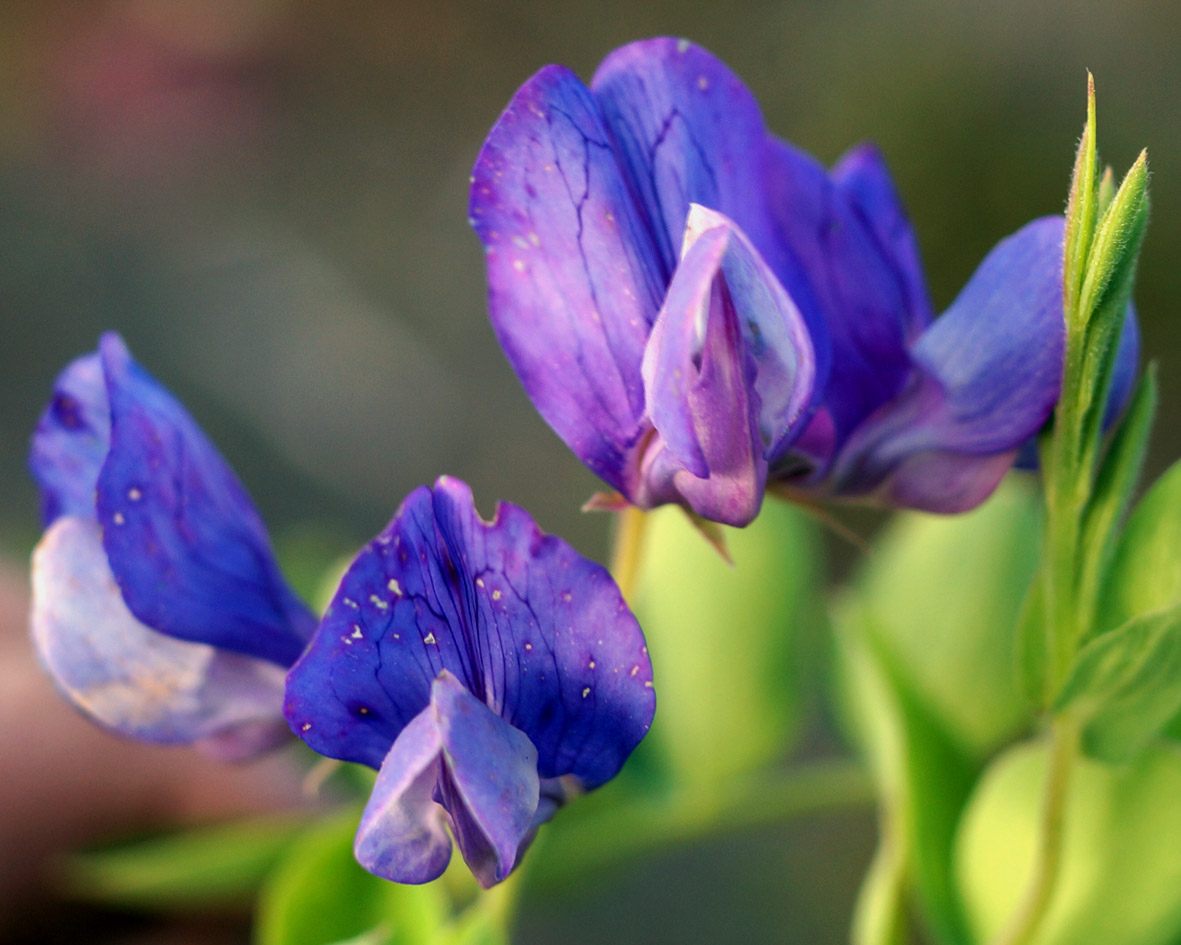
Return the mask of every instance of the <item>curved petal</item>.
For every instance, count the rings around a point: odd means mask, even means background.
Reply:
[[[32,439],[29,461],[30,469],[40,489],[43,524],[47,526],[61,515],[94,516],[95,490],[101,466],[109,448],[110,434],[110,412],[101,364],[98,354],[90,354],[74,360],[56,379],[52,398],[40,418]]]
[[[886,261],[892,265],[902,288],[905,305],[903,314],[907,339],[914,340],[930,323],[933,316],[915,233],[882,154],[874,144],[866,143],[849,150],[833,167],[831,177],[838,191],[844,195],[876,238]]]
[[[797,259],[822,311],[832,367],[826,378],[821,399],[837,448],[859,422],[903,388],[910,371],[908,336],[912,320],[908,286],[863,212],[864,198],[852,184],[839,188],[816,160],[785,142],[769,139],[767,146],[767,198],[781,239]],[[785,278],[784,285],[796,297],[796,282]]]
[[[572,773],[589,789],[612,777],[649,728],[654,708],[651,673],[642,634],[606,570],[580,556],[559,538],[543,535],[525,511],[502,503],[491,523],[480,520],[466,484],[442,477],[433,490],[421,487],[409,496],[387,528],[357,555],[306,653],[289,675],[286,713],[292,728],[319,753],[377,766],[404,727],[428,704],[433,681],[444,669],[537,747],[539,774],[546,779]]]
[[[1061,379],[1064,331],[1061,294],[1062,217],[1037,219],[995,247],[945,314],[920,339],[913,351],[918,373],[905,392],[872,416],[857,430],[838,459],[832,481],[836,491],[852,495],[883,491],[895,503],[936,512],[962,511],[982,501],[996,485],[1021,444],[1042,426],[1057,400]]]
[[[487,252],[490,317],[501,344],[537,410],[588,467],[613,487],[630,492],[631,454],[641,434],[643,394],[639,368],[643,347],[663,293],[664,279],[656,249],[632,199],[598,108],[585,86],[568,69],[552,66],[542,70],[520,89],[490,134],[476,162],[471,183],[470,219]]]
[[[1118,420],[1134,391],[1138,372],[1140,356],[1140,334],[1135,306],[1130,301],[1121,332],[1111,384],[1105,408],[1102,426],[1104,430],[1110,429]],[[1018,468],[1026,470],[1036,470],[1039,465],[1037,446],[1037,436],[1035,432],[1019,449],[1014,465]]]
[[[663,262],[665,278],[670,278],[680,255],[680,243],[692,202],[720,211],[736,221],[763,252],[768,252],[771,232],[765,208],[762,154],[766,133],[760,109],[752,94],[728,67],[709,52],[683,39],[659,38],[631,43],[611,53],[597,69],[591,87],[642,205]]]
[[[108,334],[101,340],[100,349],[111,413],[110,449],[98,479],[97,512],[109,561],[131,613],[154,629],[179,639],[207,644],[289,666],[297,658],[315,619],[288,587],[275,562],[266,531],[250,499],[232,470],[179,402],[134,362],[118,335]]]
[[[450,859],[451,843],[445,828],[446,813],[433,799],[439,778],[442,741],[435,706],[429,705],[401,731],[382,763],[373,791],[363,813],[354,845],[356,860],[369,872],[395,882],[414,884],[430,882],[442,875]]]
[[[125,736],[159,743],[198,743],[224,758],[245,758],[275,745],[289,736],[281,718],[283,671],[265,662],[164,636],[138,622],[126,607],[106,561],[96,521],[64,515],[49,527],[33,555],[31,630],[38,657],[69,702],[107,728]]]
[[[382,764],[375,788],[363,814],[355,845],[357,860],[369,871],[399,883],[425,883],[441,876],[449,859],[451,846],[441,822],[444,809],[465,862],[486,889],[508,877],[532,833],[540,792],[535,749],[526,736],[508,724],[467,691],[454,676],[445,670],[432,684],[430,704],[403,729]]]

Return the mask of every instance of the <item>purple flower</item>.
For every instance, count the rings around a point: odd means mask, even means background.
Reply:
[[[544,68],[519,91],[487,140],[474,168],[470,217],[487,251],[492,322],[503,347],[540,413],[592,471],[638,507],[676,502],[709,519],[742,526],[754,518],[760,505],[770,460],[802,431],[819,364],[799,300],[783,289],[771,216],[763,211],[765,131],[754,99],[720,62],[688,44],[660,41],[624,48],[606,61],[589,89],[564,67]]]
[[[30,468],[40,488],[45,533],[34,554],[31,629],[38,656],[65,697],[100,724],[122,735],[161,743],[194,743],[223,758],[244,758],[272,746],[286,734],[281,712],[284,675],[301,651],[316,622],[281,576],[259,515],[234,473],[180,403],[133,360],[119,336],[107,333],[95,353],[78,358],[61,373],[31,442]]]
[[[487,251],[492,323],[508,356],[542,416],[593,471],[638,507],[676,502],[714,520],[742,526],[757,514],[763,486],[833,497],[850,496],[936,511],[960,511],[982,501],[1048,416],[1058,395],[1064,330],[1061,306],[1061,217],[1035,221],[994,249],[944,316],[933,321],[913,231],[880,155],[871,147],[856,148],[831,171],[767,132],[752,93],[718,59],[687,41],[656,39],[625,46],[604,60],[588,88],[564,67],[547,66],[521,88],[491,133],[474,167],[471,220]]]
[[[288,677],[286,713],[292,729],[319,753],[380,769],[356,839],[356,858],[370,872],[402,883],[425,883],[441,875],[452,853],[446,825],[473,873],[485,888],[506,878],[536,831],[572,793],[595,788],[613,777],[649,728],[656,704],[643,634],[608,573],[556,537],[544,535],[523,509],[501,503],[491,523],[480,520],[467,485],[444,477],[431,489],[421,486],[407,498],[389,525],[355,558],[308,649]]]

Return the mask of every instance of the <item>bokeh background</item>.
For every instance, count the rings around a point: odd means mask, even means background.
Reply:
[[[874,139],[887,155],[916,226],[936,308],[945,307],[991,245],[1034,216],[1061,211],[1083,110],[1086,68],[1097,76],[1101,156],[1121,171],[1147,145],[1153,174],[1153,212],[1137,294],[1147,353],[1161,365],[1162,405],[1150,463],[1154,473],[1181,452],[1181,323],[1174,317],[1181,294],[1181,5],[1164,0],[957,3],[934,0],[795,0],[791,2],[456,2],[256,0],[14,0],[0,7],[0,557],[15,589],[3,599],[19,613],[21,570],[38,533],[36,497],[23,469],[27,439],[57,371],[110,327],[121,331],[138,358],[185,401],[239,471],[283,547],[312,541],[343,551],[377,532],[409,489],[446,471],[470,480],[485,511],[499,497],[525,504],[546,529],[564,534],[587,555],[603,556],[608,522],[577,510],[597,484],[536,416],[500,354],[485,316],[482,253],[466,222],[467,174],[485,134],[518,85],[546,62],[564,62],[588,78],[605,52],[634,38],[683,34],[717,52],[753,87],[771,128],[830,163],[857,140]],[[700,940],[839,942],[873,840],[869,813],[741,836],[640,862],[592,889],[526,905],[521,942],[674,941],[686,927]],[[151,928],[31,898],[0,929],[14,941],[50,941],[77,920],[115,941],[152,934]],[[207,934],[229,942],[242,933],[233,923]],[[17,863],[21,851],[0,847],[0,860]]]

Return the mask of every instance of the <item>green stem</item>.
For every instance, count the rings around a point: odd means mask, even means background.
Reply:
[[[552,857],[534,874],[534,882],[548,886],[559,885],[571,879],[657,849],[665,849],[734,830],[782,822],[793,817],[855,807],[872,807],[875,798],[873,781],[860,763],[845,759],[812,762],[775,774],[752,777],[729,784],[726,791],[687,788],[661,795],[614,802],[591,815],[558,820],[549,827],[549,848],[574,852],[568,857]]]
[[[626,601],[631,603],[638,584],[647,514],[642,510],[629,505],[618,513],[614,533],[610,570]]]
[[[1039,843],[1034,868],[1034,874],[1019,908],[993,945],[1026,945],[1033,941],[1049,908],[1060,872],[1063,847],[1065,812],[1070,776],[1077,753],[1079,734],[1078,724],[1072,717],[1064,715],[1055,720],[1051,736],[1050,752],[1044,784]]]

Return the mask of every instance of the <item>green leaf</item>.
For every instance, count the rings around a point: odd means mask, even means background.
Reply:
[[[815,527],[796,507],[769,500],[756,521],[744,530],[726,529],[726,541],[735,565],[726,564],[677,507],[648,513],[638,591],[632,603],[645,633],[656,671],[655,682],[659,707],[651,733],[646,741],[680,786],[724,785],[731,776],[755,770],[784,755],[798,730],[801,711],[799,640],[802,627],[816,620],[818,572]]]
[[[71,895],[87,900],[146,910],[188,910],[248,903],[271,868],[306,824],[306,817],[285,815],[263,817],[200,828],[134,843],[103,851],[72,856],[65,861],[62,879]]]
[[[387,882],[362,870],[353,857],[353,841],[361,809],[351,807],[307,829],[291,846],[284,859],[265,884],[259,901],[255,934],[256,945],[325,945],[356,939],[362,942],[381,942],[390,945],[425,945],[433,941],[447,921],[447,899],[439,885],[405,886]]]
[[[880,789],[882,834],[878,854],[862,888],[853,922],[854,945],[894,945],[905,941],[905,919],[913,902],[943,944],[960,945],[968,942],[960,907],[952,883],[951,858],[955,826],[973,783],[974,767],[903,682],[901,674],[880,643],[880,627],[850,599],[836,612],[840,688],[847,725],[872,768]]]
[[[1123,762],[1141,752],[1181,709],[1181,604],[1167,611],[1135,618],[1116,630],[1105,633],[1083,647],[1055,708],[1060,711],[1071,706],[1086,719],[1082,747],[1091,755],[1109,761]]]
[[[1084,519],[1081,547],[1083,568],[1079,592],[1084,614],[1094,614],[1101,582],[1109,564],[1118,535],[1118,527],[1129,505],[1141,471],[1158,399],[1157,393],[1156,364],[1151,363],[1139,385],[1105,459]]]
[[[1097,627],[1102,632],[1122,625],[1132,618],[1163,610],[1181,602],[1181,461],[1173,465],[1157,480],[1132,513],[1120,539],[1103,584]]]
[[[1040,544],[1040,506],[1027,481],[1007,481],[994,497],[974,512],[954,517],[913,514],[896,516],[878,542],[856,584],[855,597],[872,618],[879,639],[906,684],[968,756],[983,757],[1027,723],[1030,709],[1014,681],[1016,629],[1022,603],[1037,568]]]
[[[1096,102],[1093,76],[1088,72],[1087,118],[1077,151],[1067,205],[1064,242],[1064,302],[1069,324],[1071,314],[1078,312],[1077,303],[1086,269],[1086,264],[1097,217],[1097,194],[1095,182],[1098,162],[1097,151]]]
[[[1046,918],[1031,945],[1089,945],[1096,942],[1123,945],[1171,945],[1181,933],[1181,830],[1181,749],[1168,743],[1158,743],[1133,764],[1118,767],[1078,758],[1071,773],[1065,807],[1062,866]],[[993,942],[1026,893],[1038,843],[1047,752],[1044,741],[1014,747],[996,759],[985,772],[963,816],[956,844],[956,883],[976,943]]]

